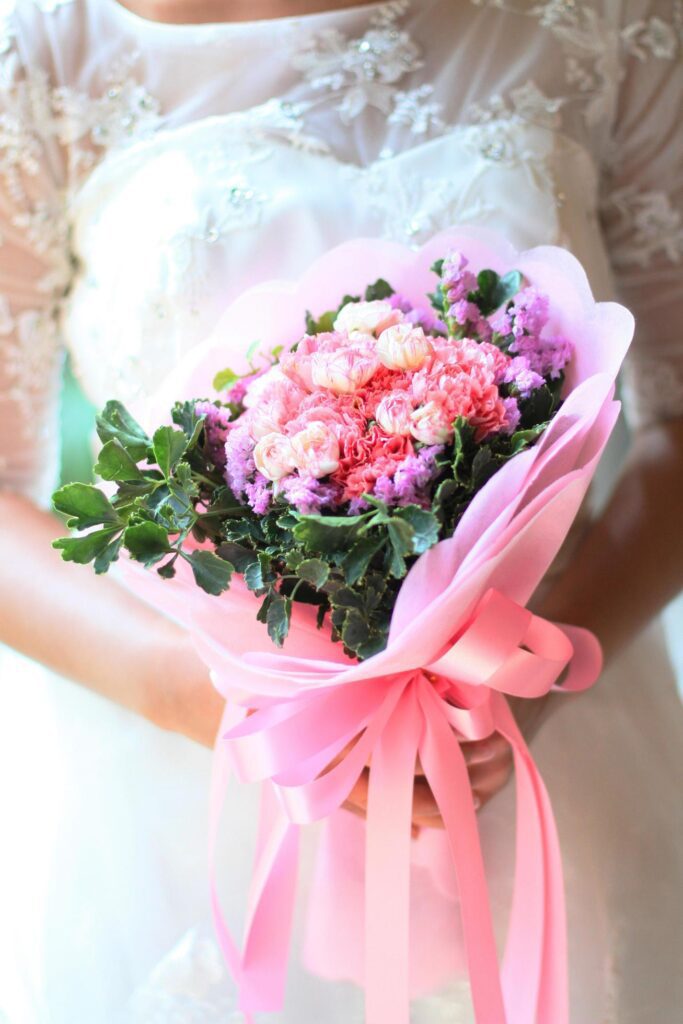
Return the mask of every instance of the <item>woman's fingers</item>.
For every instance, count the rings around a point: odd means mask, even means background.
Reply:
[[[504,786],[510,777],[513,762],[511,750],[507,742],[497,733],[485,740],[462,744],[473,794],[474,806],[478,810]],[[444,828],[442,818],[430,787],[418,764],[415,778],[412,819],[414,832],[421,827]],[[360,775],[344,805],[347,809],[360,816],[365,816],[367,811],[369,772],[367,768]]]

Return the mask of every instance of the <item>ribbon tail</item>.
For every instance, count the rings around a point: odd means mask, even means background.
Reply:
[[[569,1012],[565,897],[560,847],[554,817],[546,788],[509,707],[503,696],[496,696],[497,728],[513,747],[518,784],[517,857],[515,889],[504,971],[506,997],[517,1015],[510,1018],[515,1024],[568,1024]]]
[[[366,976],[366,1024],[409,1024],[410,928],[410,866],[411,820],[415,765],[422,724],[412,684],[408,685],[380,736],[372,754],[367,808],[365,906]]]
[[[240,983],[240,1009],[249,1012],[275,1012],[283,1007],[288,959],[297,882],[299,842],[299,827],[288,820],[271,783],[264,783],[262,787],[259,838],[253,874],[250,887]]]
[[[507,1024],[485,872],[471,787],[464,757],[457,739],[444,714],[440,701],[426,678],[418,691],[425,716],[425,731],[419,747],[422,765],[443,819],[456,870],[464,938],[476,1024]]]

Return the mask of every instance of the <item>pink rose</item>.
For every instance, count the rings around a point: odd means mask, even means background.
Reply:
[[[367,383],[379,367],[378,359],[368,346],[358,347],[349,346],[332,352],[316,352],[312,358],[312,379],[315,386],[325,388],[337,394],[351,394],[357,391]]]
[[[375,419],[382,430],[388,435],[409,435],[411,431],[411,417],[413,406],[410,396],[406,391],[394,391],[382,399],[377,406],[375,413]]]
[[[385,329],[380,335],[377,341],[377,353],[383,365],[390,369],[415,371],[421,369],[432,352],[432,346],[421,327],[406,323],[401,323]]]
[[[446,442],[453,436],[452,419],[450,419],[442,402],[431,400],[421,406],[412,413],[410,432],[415,439],[427,445],[441,444]]]
[[[255,464],[258,471],[269,480],[276,481],[287,475],[295,468],[296,463],[291,440],[280,433],[273,432],[267,434],[258,441],[254,449],[253,455]]]
[[[390,325],[399,323],[404,319],[403,314],[400,309],[393,308],[387,300],[376,300],[368,302],[350,302],[341,308],[334,322],[335,330],[345,332],[352,337],[358,334],[366,335],[370,334],[376,335]]]
[[[307,427],[294,435],[291,439],[291,448],[296,466],[301,473],[307,474],[317,479],[328,475],[336,471],[339,466],[340,450],[338,441],[334,432],[326,423],[319,421],[311,421]]]

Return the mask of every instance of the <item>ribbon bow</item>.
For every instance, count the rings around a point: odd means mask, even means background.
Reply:
[[[367,1024],[409,1024],[409,901],[412,794],[417,754],[444,822],[458,885],[465,948],[476,1024],[568,1024],[565,908],[559,844],[547,792],[504,696],[538,697],[548,692],[567,665],[571,665],[562,692],[588,688],[600,674],[601,656],[598,642],[587,630],[551,624],[494,590],[488,590],[465,625],[437,659],[420,669],[353,682],[305,689],[295,697],[268,701],[248,717],[245,708],[230,706],[221,745],[240,780],[264,782],[260,829],[249,900],[244,948],[240,955],[222,920],[214,890],[214,908],[219,941],[240,990],[240,1005],[249,1021],[253,1012],[279,1010],[283,1002],[296,877],[299,826],[328,816],[345,802],[369,758],[371,762],[366,829],[365,976]],[[504,965],[499,967],[473,796],[460,741],[484,739],[497,730],[513,747],[517,791],[517,827],[515,885]],[[218,807],[229,764],[223,760],[214,792],[213,844]],[[349,748],[333,769],[325,770],[344,749]]]

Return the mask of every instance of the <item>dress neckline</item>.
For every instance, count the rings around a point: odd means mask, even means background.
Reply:
[[[157,21],[143,16],[131,10],[118,0],[107,0],[107,3],[124,17],[135,24],[156,30],[169,32],[180,31],[217,31],[234,32],[251,29],[273,27],[283,27],[300,22],[312,23],[319,20],[336,16],[344,17],[355,13],[359,14],[368,13],[385,5],[387,0],[376,0],[372,2],[305,14],[284,16],[243,21],[211,21],[194,23]]]

